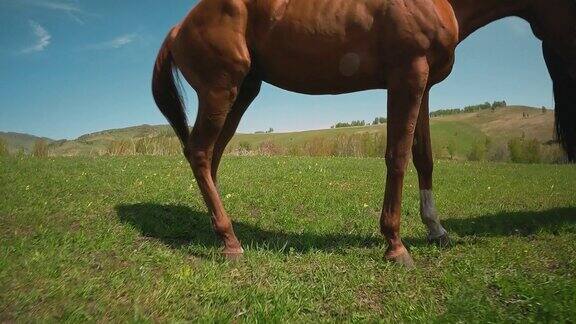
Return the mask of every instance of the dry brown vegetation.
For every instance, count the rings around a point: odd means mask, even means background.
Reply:
[[[35,142],[32,153],[33,156],[39,158],[43,158],[48,157],[49,153],[48,144],[45,140],[41,139]]]

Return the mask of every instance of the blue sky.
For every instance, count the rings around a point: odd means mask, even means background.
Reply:
[[[158,48],[170,27],[182,18],[196,2],[191,0],[124,0],[0,0],[0,131],[22,132],[54,138],[75,138],[83,134],[100,130],[144,124],[165,124],[165,120],[155,107],[149,90],[152,65]],[[519,19],[509,18],[490,25],[470,37],[458,48],[456,65],[450,78],[435,87],[431,95],[431,110],[457,107],[489,101],[505,100],[509,103],[551,107],[553,103],[551,83],[543,61],[539,42],[532,35],[527,23]],[[239,128],[239,132],[252,132],[272,127],[278,131],[287,131],[326,128],[338,121],[362,119],[370,120],[386,114],[386,91],[371,91],[339,96],[310,96],[286,92],[265,84],[260,95],[246,114]],[[189,116],[194,120],[196,109],[196,94],[187,88],[187,101]]]

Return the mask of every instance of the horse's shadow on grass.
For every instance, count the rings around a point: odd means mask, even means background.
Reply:
[[[220,247],[221,244],[214,234],[208,214],[183,205],[165,205],[149,203],[116,205],[117,216],[120,220],[135,227],[143,236],[157,239],[172,248],[179,248],[193,243],[208,247]],[[516,236],[528,236],[541,232],[556,234],[562,231],[576,233],[576,208],[558,208],[543,211],[499,213],[464,219],[447,218],[442,222],[450,233],[455,233],[462,237],[472,236],[483,237]],[[367,248],[384,245],[384,240],[376,236],[356,234],[336,233],[321,234],[310,231],[299,233],[263,229],[255,225],[240,221],[234,221],[234,229],[244,246],[258,247],[279,252],[295,251],[302,253],[317,250],[328,252],[339,252],[351,247]],[[415,246],[427,244],[424,238],[408,237],[404,241],[409,245]]]
[[[213,231],[209,215],[205,212],[196,210],[186,206],[178,205],[165,205],[149,203],[142,204],[116,205],[117,216],[122,222],[130,224],[140,231],[143,236],[157,239],[172,248],[179,248],[192,243],[208,247],[218,247],[222,246]],[[240,221],[233,221],[234,231],[244,246],[256,247],[275,251],[286,252],[293,251],[303,253],[315,250],[334,252],[340,251],[344,248],[355,247],[364,247],[383,246],[384,242],[382,238],[368,235],[337,233],[331,234],[314,233],[310,231],[299,233],[263,229],[255,225]]]
[[[449,232],[457,233],[460,237],[471,236],[491,237],[514,236],[522,236],[527,237],[539,233],[549,233],[555,235],[561,232],[565,232],[576,233],[576,208],[572,207],[566,207],[564,208],[557,208],[541,211],[504,212],[480,216],[475,218],[467,218],[463,219],[449,218],[444,220],[443,224]]]

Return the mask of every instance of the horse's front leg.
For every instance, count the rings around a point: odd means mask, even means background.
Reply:
[[[380,223],[381,231],[388,243],[388,248],[385,255],[386,259],[410,267],[414,266],[413,260],[402,242],[400,235],[400,222],[403,180],[409,158],[421,103],[427,85],[429,69],[426,57],[419,57],[410,60],[394,69],[389,75],[388,86],[388,130],[386,155],[387,175],[384,203]]]
[[[426,90],[423,96],[414,138],[413,147],[412,146],[413,161],[418,173],[420,194],[420,213],[422,221],[427,226],[428,232],[428,242],[437,244],[441,246],[448,246],[450,242],[447,232],[441,224],[435,206],[432,190],[433,159],[431,143],[429,119],[429,90]]]

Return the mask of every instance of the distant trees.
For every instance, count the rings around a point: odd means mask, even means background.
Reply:
[[[541,110],[542,112],[542,114],[546,114],[547,110],[545,106],[542,106]]]
[[[344,122],[340,122],[331,127],[332,128],[340,128],[353,127],[366,126],[366,124],[365,120],[356,120],[349,123]]]
[[[387,123],[387,119],[384,117],[376,117],[372,124],[372,125],[376,125],[383,124]]]
[[[270,128],[266,131],[256,131],[255,134],[270,134],[274,132],[274,129],[272,128]]]
[[[436,117],[449,115],[458,114],[463,112],[461,109],[457,108],[453,109],[442,109],[431,112],[430,113],[430,117]]]
[[[430,117],[436,117],[456,114],[473,112],[490,109],[494,111],[498,108],[507,107],[506,101],[495,101],[492,103],[486,102],[482,104],[476,105],[467,106],[461,109],[460,108],[444,109],[437,110],[430,113]]]
[[[491,108],[493,108],[493,109],[506,107],[507,105],[506,101],[495,101],[494,103],[493,101]]]
[[[45,140],[41,139],[40,139],[35,142],[33,147],[32,154],[35,157],[39,158],[43,158],[48,157],[48,144]]]
[[[3,156],[8,156],[9,154],[8,148],[6,143],[1,137],[0,139],[0,157]]]

